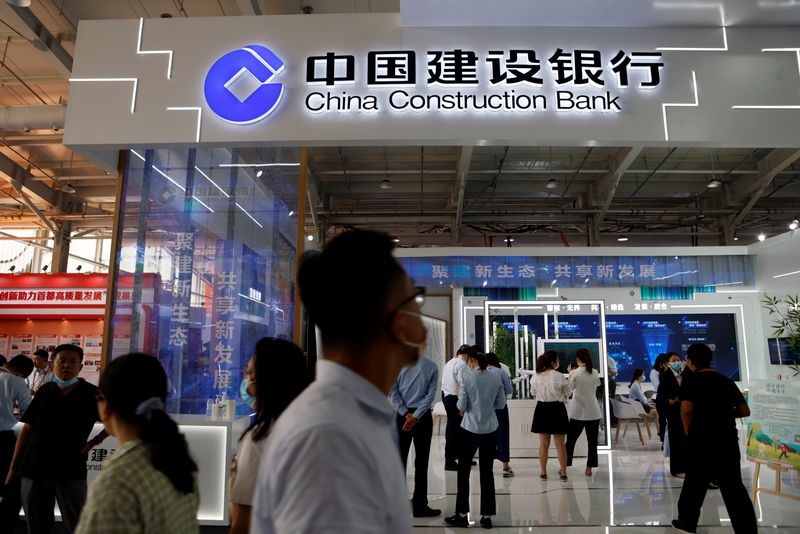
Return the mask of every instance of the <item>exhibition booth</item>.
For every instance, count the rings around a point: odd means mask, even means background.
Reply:
[[[206,401],[223,394],[238,400],[239,384],[256,339],[267,335],[300,340],[302,314],[296,309],[294,271],[304,245],[309,147],[412,145],[620,147],[620,160],[644,146],[770,147],[777,162],[787,159],[800,135],[800,121],[775,107],[796,100],[796,88],[780,82],[793,67],[791,61],[758,62],[761,86],[757,95],[744,84],[729,84],[730,68],[748,68],[764,49],[797,46],[791,29],[585,28],[578,32],[555,28],[526,28],[405,28],[396,14],[85,21],[80,22],[64,140],[69,147],[121,171],[111,268],[115,296],[107,304],[112,321],[103,359],[130,351],[147,351],[159,357],[172,383],[169,410],[181,417],[205,414]],[[511,404],[513,453],[519,457],[537,454],[529,429],[534,404],[525,374],[540,351],[554,347],[568,364],[578,346],[592,350],[608,392],[608,359],[616,360],[619,383],[628,381],[634,368],[649,369],[656,354],[703,341],[713,346],[721,371],[746,388],[752,380],[771,378],[781,370],[769,362],[769,320],[758,303],[765,292],[790,292],[800,286],[800,237],[797,232],[750,246],[614,248],[504,248],[402,249],[396,252],[412,278],[428,288],[429,329],[437,335],[427,354],[441,366],[461,342],[493,348],[511,368],[516,384]],[[214,496],[201,521],[226,521],[222,478],[209,478],[200,493]],[[214,426],[214,456],[226,461],[235,442],[231,425]],[[609,395],[601,394],[605,420],[601,428],[601,447],[611,448]],[[246,406],[238,401],[237,414],[246,415]],[[591,56],[592,67],[575,59]]]

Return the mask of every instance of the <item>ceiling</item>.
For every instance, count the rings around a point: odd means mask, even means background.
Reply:
[[[309,212],[305,221],[307,231],[326,237],[355,226],[385,230],[398,237],[401,246],[474,245],[520,245],[715,245],[752,242],[762,232],[769,235],[785,231],[790,221],[800,216],[800,163],[788,149],[705,148],[413,146],[411,147],[326,147],[310,149]],[[305,6],[313,6],[313,13],[399,12],[403,5],[404,15],[414,13],[405,0],[124,0],[105,2],[90,0],[34,0],[29,12],[51,33],[61,52],[48,49],[17,13],[0,0],[0,112],[20,107],[68,104],[68,59],[73,52],[78,20],[143,17],[220,16],[300,13]],[[115,209],[116,179],[92,162],[62,146],[62,125],[46,123],[31,131],[0,127],[0,194],[0,228],[44,228],[70,222],[72,231],[108,237]],[[788,3],[781,18],[766,21],[798,24],[796,1]],[[763,2],[721,1],[731,14],[744,13],[742,5],[762,5]],[[536,4],[558,15],[568,3],[554,0]],[[13,185],[9,172],[28,179],[21,193]],[[621,0],[606,0],[602,5],[619,7]],[[684,8],[705,2],[675,2]],[[722,183],[716,188],[706,187],[713,178]],[[443,25],[454,20],[442,12]],[[382,181],[388,180],[392,188],[381,189]]]

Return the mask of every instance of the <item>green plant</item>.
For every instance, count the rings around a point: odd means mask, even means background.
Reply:
[[[769,315],[775,317],[772,324],[773,330],[773,335],[778,338],[785,338],[790,349],[796,353],[800,353],[800,297],[788,295],[783,297],[765,295],[762,301],[762,305]],[[794,376],[800,375],[800,364],[794,363],[789,366],[794,372]]]
[[[514,336],[513,332],[504,327],[500,326],[495,330],[493,340],[493,351],[501,362],[509,366],[512,377],[516,376],[515,354],[514,341]]]

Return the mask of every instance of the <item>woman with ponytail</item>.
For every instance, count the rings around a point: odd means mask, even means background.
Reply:
[[[160,363],[155,358],[145,354],[133,353],[121,357],[111,362],[100,380],[97,404],[100,417],[109,433],[117,438],[117,449],[89,490],[88,499],[77,528],[77,534],[116,532],[122,533],[133,532],[147,534],[173,534],[194,533],[198,532],[197,515],[199,496],[196,481],[197,466],[189,453],[186,441],[175,423],[164,410],[167,391],[167,377]]]

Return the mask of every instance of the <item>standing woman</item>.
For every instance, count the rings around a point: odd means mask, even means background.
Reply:
[[[196,480],[197,465],[190,456],[185,438],[180,432],[176,424],[165,411],[164,404],[167,392],[167,376],[156,357],[134,352],[114,360],[108,366],[100,382],[97,397],[97,409],[106,430],[117,439],[117,449],[89,490],[88,497],[76,530],[76,534],[119,532],[187,534],[198,532],[197,515],[199,497]]]
[[[681,478],[685,476],[687,460],[686,438],[680,414],[680,388],[682,363],[679,354],[671,353],[668,360],[663,364],[657,396],[657,409],[659,413],[663,413],[667,421],[665,443],[665,451],[669,450],[670,466],[670,473],[674,476]]]
[[[569,370],[568,384],[573,395],[569,410],[569,430],[566,444],[567,456],[567,466],[572,466],[575,445],[582,431],[586,432],[588,448],[587,466],[585,470],[585,476],[592,476],[592,469],[598,467],[598,459],[597,448],[600,422],[602,415],[596,396],[597,390],[601,383],[598,371],[594,369],[590,352],[584,348],[580,348],[576,353],[576,362],[578,366]]]
[[[477,351],[470,351],[468,364],[471,369],[465,369],[461,375],[462,381],[457,406],[463,414],[461,444],[461,450],[458,462],[456,514],[444,519],[448,524],[459,527],[468,527],[468,519],[470,492],[469,485],[471,461],[477,450],[479,455],[480,484],[481,488],[480,523],[482,527],[488,529],[492,527],[491,516],[496,514],[496,505],[494,479],[492,469],[496,451],[498,422],[495,412],[506,405],[506,398],[500,376],[487,371],[488,361],[485,354]]]
[[[659,353],[650,372],[650,380],[656,393],[655,403],[658,404],[658,400],[657,396],[660,383],[660,374],[664,365],[668,360],[666,353]],[[658,431],[660,440],[663,447],[664,440],[664,436],[666,429],[666,415],[657,409],[658,413]]]
[[[259,463],[271,427],[287,406],[306,388],[310,381],[305,357],[300,348],[288,341],[272,338],[263,338],[256,345],[254,354],[248,362],[240,390],[242,399],[256,411],[255,419],[240,438],[239,449],[231,467],[231,472],[229,492],[231,496],[231,522],[230,533],[245,534],[249,531],[251,514]]]
[[[569,384],[562,374],[557,371],[559,364],[557,352],[550,350],[538,357],[536,365],[536,374],[533,381],[533,389],[537,402],[532,423],[532,432],[539,434],[540,439],[539,460],[541,471],[540,478],[546,481],[548,456],[551,436],[555,436],[555,444],[560,468],[559,473],[562,481],[567,481],[567,454],[565,444],[565,437],[569,430],[569,420],[565,404],[566,399],[569,393]]]
[[[502,408],[495,411],[498,420],[497,439],[497,447],[496,458],[501,461],[503,468],[502,473],[504,478],[510,478],[514,476],[514,473],[510,466],[510,424],[508,407],[507,405]],[[507,399],[513,392],[513,388],[509,376],[502,368],[498,357],[494,352],[490,352],[485,354],[489,364],[488,370],[500,377],[503,385],[504,392]]]

